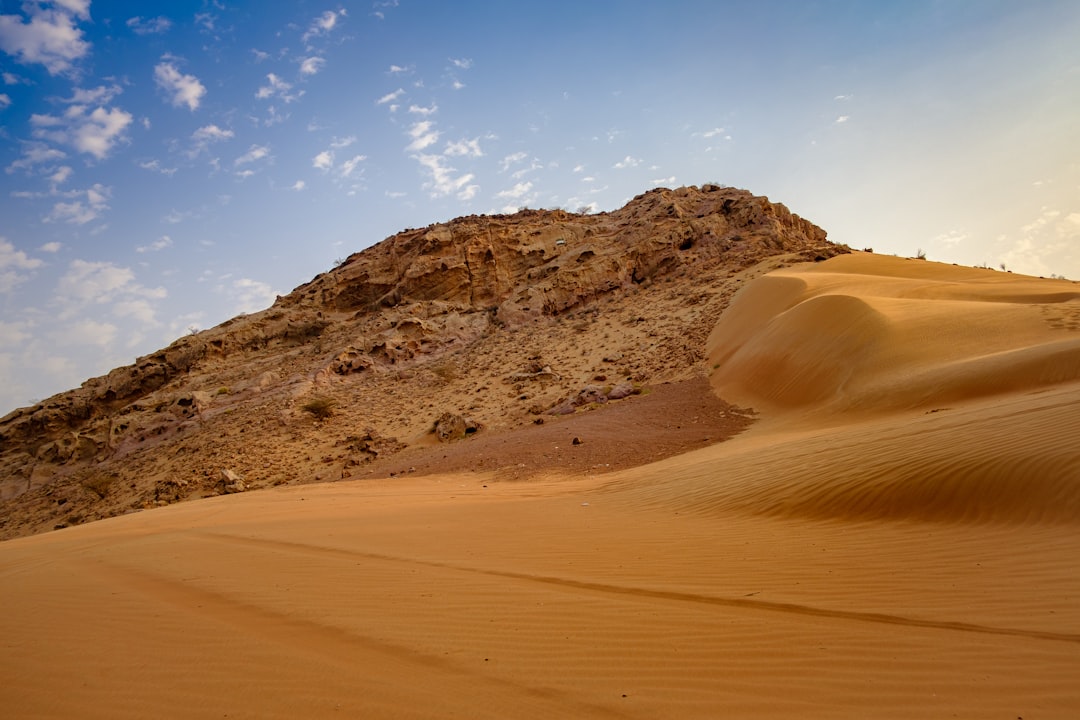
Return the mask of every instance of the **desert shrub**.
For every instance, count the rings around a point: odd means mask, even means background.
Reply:
[[[333,416],[337,404],[334,399],[323,396],[318,396],[312,398],[302,406],[302,410],[310,414],[315,418],[319,420],[324,420]]]

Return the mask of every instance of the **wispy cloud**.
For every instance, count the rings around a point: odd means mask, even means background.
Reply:
[[[343,8],[336,11],[328,10],[323,13],[313,21],[306,32],[302,35],[302,41],[306,43],[316,37],[327,34],[333,30],[337,25],[340,19],[346,17],[347,11]]]
[[[148,288],[138,283],[132,270],[109,262],[76,259],[70,263],[67,270],[58,282],[54,295],[56,303],[60,309],[59,319],[67,320],[76,316],[89,305],[113,304],[114,313],[131,315],[129,303],[148,303],[166,298],[168,292],[163,288]],[[145,310],[135,312],[147,320]]]
[[[641,159],[632,157],[628,155],[622,160],[614,164],[614,169],[624,169],[638,166],[642,162]]]
[[[164,16],[160,16],[153,18],[144,18],[136,16],[127,20],[126,25],[139,35],[162,34],[168,31],[172,26],[172,21],[168,18]]]
[[[357,155],[345,161],[341,165],[339,171],[340,176],[344,179],[350,178],[360,163],[361,163],[367,159],[367,155]]]
[[[118,108],[110,108],[98,107],[88,114],[84,105],[71,105],[62,116],[43,114],[33,114],[30,119],[33,137],[70,145],[79,152],[89,154],[100,160],[106,158],[116,144],[124,139],[124,133],[134,118],[131,114]]]
[[[313,167],[327,172],[333,165],[333,154],[330,150],[319,152],[313,159],[312,162]]]
[[[30,271],[41,267],[44,263],[39,259],[30,257],[23,251],[17,249],[11,242],[0,236],[0,294],[10,293],[16,286],[28,280],[30,275],[21,271]]]
[[[23,151],[21,157],[14,161],[5,169],[6,173],[11,174],[17,170],[32,171],[39,165],[50,165],[66,158],[67,154],[42,142],[31,142],[23,142]]]
[[[292,85],[273,73],[268,73],[266,77],[268,81],[266,85],[259,87],[255,95],[257,99],[265,99],[277,97],[286,103],[290,103],[299,99],[305,93],[302,90],[291,94]]]
[[[448,143],[444,154],[448,156],[459,156],[482,157],[484,154],[479,144],[479,138],[475,138],[471,140],[462,140],[455,142]]]
[[[136,247],[136,252],[140,253],[155,252],[163,250],[172,246],[173,242],[169,235],[163,235],[157,240],[144,246],[140,246]]]
[[[167,60],[156,65],[154,75],[156,84],[169,95],[169,99],[172,105],[177,107],[186,105],[190,111],[195,111],[199,107],[202,98],[207,92],[205,87],[195,76],[181,73],[173,62]]]
[[[10,96],[5,93],[0,93],[0,110],[3,110],[9,107],[12,103]]]
[[[232,282],[232,284],[218,287],[231,299],[235,313],[248,313],[260,311],[272,305],[280,293],[276,291],[267,283],[248,278],[241,278]]]
[[[385,9],[398,7],[398,0],[381,0],[374,3],[372,15],[382,20],[385,20]]]
[[[437,142],[441,132],[432,129],[434,124],[432,121],[422,121],[414,124],[407,133],[412,138],[412,142],[407,146],[406,150],[411,151],[419,151],[425,149]]]
[[[421,166],[429,173],[430,179],[424,186],[433,198],[453,194],[460,200],[469,200],[474,198],[480,187],[472,182],[475,176],[470,173],[455,176],[456,169],[446,164],[446,158],[441,155],[422,154],[415,157]]]
[[[397,105],[393,104],[401,97],[405,94],[405,90],[399,87],[398,89],[390,93],[384,95],[375,101],[375,105],[380,105],[391,104],[391,110],[393,111],[397,109]]]
[[[304,190],[306,186],[305,180],[298,180],[289,188],[298,192]]]
[[[473,60],[469,58],[450,58],[450,61],[454,67],[465,70],[470,69],[473,65]]]
[[[313,56],[300,59],[300,66],[299,70],[302,75],[313,75],[319,72],[325,64],[325,59],[317,56]]]
[[[90,43],[83,39],[83,32],[75,24],[75,18],[89,20],[89,1],[69,0],[50,8],[38,3],[27,2],[23,4],[23,10],[30,16],[25,19],[17,15],[0,15],[0,48],[23,64],[41,63],[51,75],[59,75],[73,70],[74,63],[87,55],[91,47]]]
[[[268,146],[252,145],[246,153],[235,159],[234,166],[239,166],[256,162],[270,156],[270,150]]]
[[[61,223],[83,225],[99,218],[109,207],[108,202],[112,193],[111,188],[97,183],[85,191],[74,191],[62,194],[66,197],[71,198],[71,202],[56,202],[51,211],[43,220],[47,223]]]
[[[531,182],[525,182],[516,184],[512,187],[506,190],[500,191],[495,197],[509,199],[520,199],[527,195],[531,191],[533,186]]]
[[[164,167],[158,159],[151,159],[149,160],[138,162],[138,166],[142,169],[162,174],[168,176],[172,176],[179,169],[175,167]]]

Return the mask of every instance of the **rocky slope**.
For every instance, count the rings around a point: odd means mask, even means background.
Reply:
[[[706,335],[732,295],[744,281],[787,263],[826,259],[847,249],[828,243],[824,231],[775,203],[741,190],[709,186],[651,190],[610,214],[580,215],[558,210],[525,210],[509,216],[472,216],[396,234],[277,300],[271,308],[183,338],[133,364],[0,419],[0,537],[12,537],[186,499],[288,483],[378,475],[411,449],[481,433],[491,435],[603,406],[660,383],[685,380],[700,372]]]

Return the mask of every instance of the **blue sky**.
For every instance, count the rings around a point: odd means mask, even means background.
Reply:
[[[0,414],[71,387],[168,344],[191,328],[208,328],[240,313],[257,311],[346,256],[398,231],[473,213],[511,212],[520,207],[611,210],[651,187],[719,182],[769,196],[825,228],[834,241],[910,257],[921,248],[932,259],[1080,279],[1080,2],[912,1],[500,2],[389,0],[344,3],[231,1],[144,3],[97,0],[1,1],[0,16]]]

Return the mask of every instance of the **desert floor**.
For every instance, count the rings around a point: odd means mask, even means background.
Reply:
[[[282,488],[185,503],[0,544],[0,706],[7,717],[716,718],[1080,718],[1080,304],[1077,285],[891,258],[846,256],[765,276],[737,297],[710,338],[710,381],[721,397],[760,411],[759,420],[733,438],[644,465],[595,474],[557,463],[526,480],[490,467]]]

